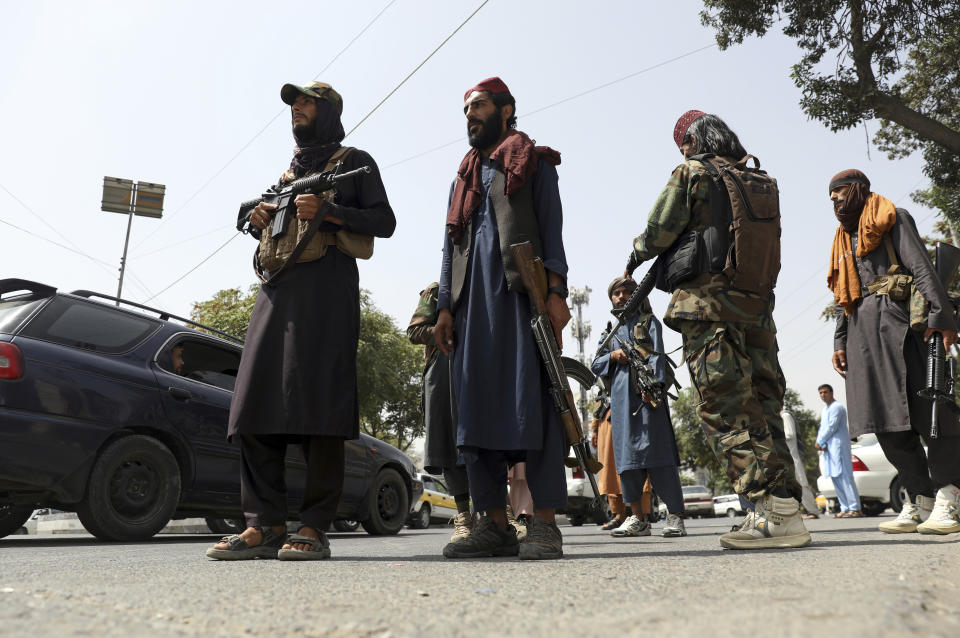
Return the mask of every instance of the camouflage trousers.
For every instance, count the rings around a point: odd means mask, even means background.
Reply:
[[[685,320],[679,327],[684,341],[684,357],[687,362],[692,383],[697,393],[700,423],[708,442],[737,493],[754,502],[783,485],[798,501],[802,496],[802,489],[795,478],[793,462],[787,446],[780,414],[786,385],[777,357],[776,334],[744,323],[695,321]]]

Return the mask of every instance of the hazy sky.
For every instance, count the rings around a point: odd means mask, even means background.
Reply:
[[[0,2],[4,17],[0,40],[0,223],[4,260],[0,277],[30,278],[68,290],[83,288],[114,295],[127,218],[99,210],[103,175],[164,183],[167,187],[164,220],[134,219],[124,297],[183,314],[219,290],[255,282],[250,263],[255,241],[240,235],[185,279],[155,296],[233,237],[238,202],[260,194],[288,166],[293,145],[287,107],[278,99],[281,84],[310,82],[389,3],[385,13],[321,75],[345,97],[344,126],[350,130],[478,6],[481,1],[417,0],[334,2]],[[919,158],[891,162],[865,142],[879,124],[835,134],[802,115],[789,71],[799,52],[779,31],[723,53],[714,47],[668,62],[713,43],[713,34],[698,23],[699,1],[665,3],[492,0],[345,142],[369,151],[379,164],[399,224],[393,238],[377,241],[374,259],[360,264],[361,285],[372,291],[375,302],[405,328],[423,286],[438,277],[449,184],[466,149],[462,92],[488,76],[499,74],[515,94],[520,129],[563,154],[559,168],[570,285],[595,290],[585,316],[595,327],[589,350],[609,317],[606,284],[622,270],[633,238],[643,231],[649,209],[681,156],[671,138],[676,117],[692,107],[722,116],[781,185],[783,251],[776,312],[782,363],[789,386],[798,390],[809,408],[820,411],[816,385],[832,382],[843,401],[843,382],[829,366],[833,328],[817,318],[830,297],[825,285],[826,261],[836,225],[827,195],[828,179],[839,170],[856,167],[870,176],[875,190],[912,211],[923,234],[931,229],[935,214],[910,202],[908,194],[926,183]],[[102,264],[8,226],[13,224],[92,256]],[[657,290],[650,300],[661,317],[668,297]],[[666,330],[667,348],[679,346],[679,334]],[[568,331],[565,352],[574,347]]]

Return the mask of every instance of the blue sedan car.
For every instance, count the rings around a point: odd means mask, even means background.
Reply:
[[[0,537],[16,532],[38,506],[75,511],[88,532],[108,541],[149,539],[172,518],[200,517],[240,519],[239,447],[226,441],[227,417],[242,346],[237,339],[164,312],[88,291],[63,293],[50,286],[18,279],[0,279]],[[336,513],[339,519],[359,521],[370,534],[395,534],[404,526],[410,507],[423,491],[412,461],[398,449],[364,434],[359,439],[346,441],[345,487]],[[291,515],[295,517],[305,476],[305,464],[298,446],[291,446],[286,465]]]

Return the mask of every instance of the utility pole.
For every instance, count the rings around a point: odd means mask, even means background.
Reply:
[[[578,341],[578,360],[585,365],[589,365],[585,356],[585,343],[591,332],[591,326],[589,321],[584,322],[582,318],[582,307],[589,305],[589,296],[592,290],[588,285],[582,288],[570,288],[569,299],[574,316],[571,326],[572,335]],[[588,414],[587,405],[587,389],[581,386],[579,403],[582,423],[587,423]]]

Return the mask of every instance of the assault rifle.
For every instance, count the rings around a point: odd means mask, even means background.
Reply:
[[[580,467],[584,469],[594,493],[594,503],[599,502],[600,494],[594,474],[604,467],[591,453],[588,440],[584,433],[571,389],[564,369],[555,335],[547,313],[547,277],[541,260],[535,255],[530,241],[511,245],[511,250],[520,272],[521,278],[530,300],[532,318],[531,325],[541,358],[550,380],[550,394],[564,427],[566,442],[572,447]]]
[[[653,368],[644,358],[640,351],[631,343],[625,343],[617,337],[616,339],[622,351],[627,355],[630,372],[630,379],[632,388],[636,394],[641,396],[646,395],[650,397],[650,405],[655,408],[664,401],[664,397],[668,396],[676,401],[677,397],[667,392],[662,382],[657,377]],[[642,408],[642,403],[632,415],[638,414]],[[668,358],[668,365],[673,364]]]
[[[957,371],[957,361],[954,356],[947,361],[941,334],[934,333],[928,341],[928,349],[925,387],[918,391],[918,395],[932,402],[931,413],[930,438],[938,438],[939,434],[938,414],[940,403],[954,402],[954,388]],[[936,245],[936,274],[946,289],[960,267],[960,248],[941,242]],[[954,315],[956,316],[956,300],[950,299],[954,305]]]
[[[249,232],[258,238],[261,230],[250,225],[250,217],[254,208],[262,202],[277,205],[277,209],[271,212],[273,219],[271,236],[275,239],[281,237],[286,233],[289,220],[295,218],[296,210],[294,199],[298,194],[311,194],[318,195],[336,188],[337,183],[363,173],[371,173],[371,168],[365,166],[343,173],[339,172],[341,165],[339,161],[332,170],[294,181],[280,187],[273,186],[259,198],[242,202],[238,213],[237,230],[245,233]]]

